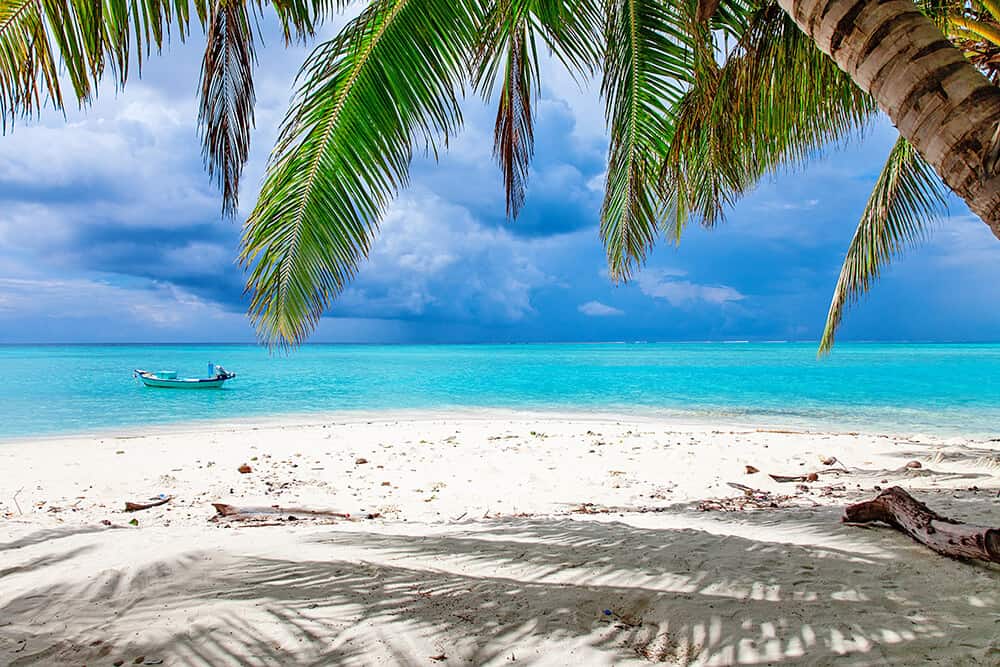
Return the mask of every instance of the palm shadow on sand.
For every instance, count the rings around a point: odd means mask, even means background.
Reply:
[[[15,665],[70,661],[81,664],[157,655],[165,664],[228,665],[436,664],[432,657],[448,656],[446,664],[592,664],[596,663],[888,665],[930,661],[951,664],[997,664],[1000,660],[999,568],[954,562],[934,555],[890,530],[866,530],[839,525],[836,508],[762,511],[721,518],[678,506],[677,518],[704,523],[702,528],[651,528],[618,522],[560,518],[476,521],[426,536],[325,527],[289,533],[282,557],[252,548],[254,531],[284,531],[282,527],[245,530],[246,548],[222,553],[196,551],[128,571],[96,571],[83,582],[53,569],[46,585],[0,602],[0,662]],[[70,554],[81,546],[71,538],[47,542],[53,551]],[[763,529],[784,531],[780,542],[753,538]],[[740,522],[741,535],[725,534],[730,521]]]

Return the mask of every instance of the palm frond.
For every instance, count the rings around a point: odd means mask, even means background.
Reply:
[[[945,189],[935,171],[904,138],[900,137],[894,145],[878,178],[847,252],[832,299],[819,349],[820,354],[828,353],[831,349],[846,306],[857,301],[871,286],[886,265],[907,246],[922,239],[933,222],[946,207]]]
[[[532,110],[532,97],[538,94],[538,66],[534,32],[529,30],[528,4],[517,0],[499,0],[493,7],[485,22],[477,52],[478,69],[475,84],[481,89],[485,99],[489,100],[495,80],[500,79],[499,100],[494,132],[494,155],[500,167],[504,182],[507,218],[516,218],[524,202],[526,182],[534,145]]]
[[[600,67],[605,49],[603,29],[604,25],[603,4],[598,0],[528,0],[527,15],[530,20],[529,27],[533,33],[538,35],[574,78],[590,77]]]
[[[598,7],[592,0],[496,0],[485,17],[477,52],[476,84],[487,101],[493,96],[494,88],[499,84],[498,107],[494,135],[494,153],[503,174],[508,218],[516,218],[524,202],[526,182],[534,145],[532,98],[540,92],[538,61],[538,41],[542,41],[564,64],[574,76],[591,75],[597,65],[600,46],[600,25]]]
[[[607,5],[606,41],[607,45],[602,91],[606,101],[606,115],[611,131],[605,195],[601,213],[601,234],[607,253],[610,273],[614,280],[626,280],[637,265],[641,264],[655,241],[660,203],[656,187],[656,173],[674,134],[673,115],[690,79],[695,56],[690,34],[684,29],[692,20],[684,13],[688,5],[650,0],[610,0]]]
[[[978,5],[982,7],[988,15],[990,17],[995,21],[1000,21],[1000,3],[995,0],[975,0],[974,5]]]
[[[48,45],[42,8],[38,0],[9,0],[0,4],[0,117],[4,129],[20,113],[29,113],[41,107],[43,85],[47,88],[55,104],[61,106],[62,98],[58,85],[52,87],[49,82],[58,83],[57,59]]]
[[[109,69],[116,85],[123,86],[128,77],[130,58],[135,58],[141,68],[142,61],[155,47],[158,51],[174,29],[181,41],[187,36],[192,4],[200,21],[207,15],[205,0],[3,0],[0,4],[0,120],[3,130],[18,117],[34,115],[47,102],[57,109],[64,108],[63,80],[68,81],[74,98],[82,105],[89,103],[95,93],[97,83]]]
[[[537,57],[534,52],[534,46],[523,19],[512,29],[502,88],[500,96],[494,134],[494,154],[500,164],[503,175],[506,195],[506,213],[509,218],[516,218],[524,202],[527,177],[534,146],[532,110],[532,95],[537,93]]]
[[[754,12],[739,42],[718,70],[703,68],[677,108],[676,131],[660,171],[662,187],[672,205],[670,223],[676,237],[691,215],[709,227],[721,221],[726,210],[768,174],[800,164],[827,145],[857,133],[876,112],[875,105],[828,56],[819,51],[812,42],[777,5],[769,4]]]
[[[965,10],[965,2],[960,3],[953,0],[913,0],[915,5],[919,11],[925,15],[943,31],[945,30],[949,19],[954,16],[961,15]]]
[[[350,0],[269,0],[281,24],[286,44],[299,43],[305,44],[309,38],[313,37],[320,26],[328,17],[338,15],[351,4]]]
[[[984,40],[994,45],[1000,46],[1000,27],[995,24],[962,16],[951,16],[948,21],[949,28],[953,30],[957,28],[963,38],[971,35],[973,39]]]
[[[223,215],[233,215],[237,209],[240,177],[249,152],[251,130],[254,124],[254,102],[253,68],[256,62],[252,20],[246,0],[218,0],[211,8],[202,72],[199,120],[205,162],[210,177],[215,177],[223,195]]]
[[[420,139],[431,148],[454,133],[462,121],[457,96],[474,51],[476,26],[482,22],[478,4],[469,0],[375,0],[334,39],[317,47],[301,70],[299,87],[275,147],[258,202],[243,231],[241,262],[250,272],[246,289],[252,293],[250,314],[262,339],[272,345],[296,345],[308,335],[333,299],[357,271],[358,262],[367,255],[380,218],[399,187],[406,183],[414,144]]]

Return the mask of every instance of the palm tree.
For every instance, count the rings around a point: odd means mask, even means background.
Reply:
[[[611,137],[601,228],[613,277],[626,279],[646,255],[668,219],[678,231],[691,210],[708,221],[762,175],[864,121],[879,103],[916,148],[897,159],[920,155],[997,232],[1000,178],[993,177],[996,120],[1000,117],[1000,92],[945,39],[937,27],[904,0],[883,6],[873,0],[780,2],[809,39],[793,28],[783,14],[754,0],[711,1],[613,0],[374,0],[334,38],[318,46],[304,64],[256,206],[245,224],[241,260],[249,272],[250,313],[262,338],[275,345],[302,342],[367,254],[378,222],[391,199],[406,182],[414,148],[438,151],[461,126],[460,98],[467,85],[498,101],[495,153],[505,179],[508,215],[517,216],[533,147],[531,103],[539,88],[538,45],[548,48],[578,77],[600,72]],[[64,103],[56,62],[61,58],[76,98],[86,103],[106,69],[120,86],[127,80],[129,54],[158,49],[173,29],[184,40],[193,12],[209,36],[203,71],[200,121],[206,164],[222,186],[224,211],[233,212],[253,119],[253,22],[266,5],[276,10],[288,41],[309,39],[318,24],[341,7],[318,1],[175,0],[166,5],[149,0],[0,0],[0,114],[6,122],[38,110],[45,98],[58,108]],[[753,40],[764,10],[793,48],[773,50],[777,70],[764,71],[734,51],[734,83],[719,75],[718,57],[730,51],[723,45]],[[726,84],[751,93],[737,110],[740,124],[699,125],[700,113]],[[727,158],[735,131],[752,138],[751,149]],[[677,171],[670,162],[686,155],[701,160]],[[797,76],[779,76],[782,67],[795,65]],[[886,174],[879,182],[896,192],[892,176]],[[833,120],[817,121],[828,108]],[[720,170],[689,168],[700,163]]]
[[[907,246],[925,237],[931,224],[945,208],[945,191],[936,173],[907,139],[898,137],[879,176],[848,250],[834,292],[820,344],[821,353],[832,349],[836,331],[842,319],[844,307],[866,293],[890,259]],[[961,5],[918,2],[920,9],[946,32],[949,38],[995,84],[1000,74],[1000,6],[991,0],[972,0]]]

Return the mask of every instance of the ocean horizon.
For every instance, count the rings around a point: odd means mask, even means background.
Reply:
[[[409,411],[439,412],[460,409],[489,409],[600,413],[847,430],[991,436],[1000,420],[1000,343],[843,343],[829,357],[817,358],[815,343],[752,342],[720,343],[563,343],[399,345],[309,344],[287,355],[274,355],[255,344],[3,345],[0,349],[0,439],[132,429],[199,421]],[[203,376],[210,360],[238,374],[223,390],[183,391],[144,388],[132,377],[133,368],[176,370],[182,376]]]

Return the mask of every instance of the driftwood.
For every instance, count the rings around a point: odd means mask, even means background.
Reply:
[[[875,499],[847,506],[842,520],[847,523],[865,523],[877,521],[885,523],[903,532],[936,552],[953,558],[982,560],[1000,564],[1000,528],[992,528],[964,523],[937,514],[899,487],[891,487],[880,493]]]
[[[167,496],[167,497],[144,503],[125,502],[125,512],[132,512],[144,510],[154,507],[166,504],[172,500],[172,496]]]

